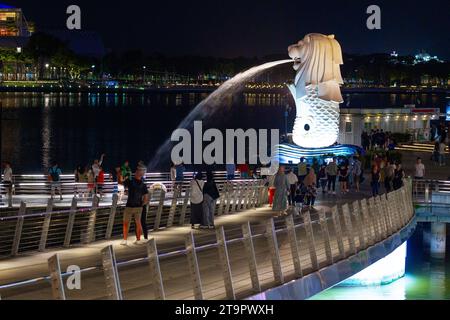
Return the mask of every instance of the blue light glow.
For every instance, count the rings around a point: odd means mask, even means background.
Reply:
[[[282,144],[278,146],[278,157],[279,163],[284,164],[292,163],[293,164],[297,164],[302,156],[307,160],[311,160],[315,157],[323,157],[321,156],[332,154],[337,157],[340,156],[344,156],[346,157],[354,155],[358,153],[362,154],[363,152],[362,148],[352,145],[334,145],[329,147],[317,148],[304,148],[291,144]]]

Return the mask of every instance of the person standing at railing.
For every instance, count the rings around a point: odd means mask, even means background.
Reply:
[[[7,195],[8,207],[12,207],[12,193],[13,177],[13,173],[11,165],[9,162],[5,162],[4,165],[5,168],[3,172],[3,183],[5,187],[5,190]]]
[[[227,180],[233,180],[235,177],[236,166],[234,162],[231,162],[226,164]]]
[[[124,180],[122,174],[121,168],[120,167],[116,167],[115,169],[115,173],[113,175],[113,181],[118,184],[117,185],[118,198],[118,202],[121,202],[124,192],[124,184],[123,186]]]
[[[395,170],[395,164],[391,161],[387,161],[386,165],[384,169],[385,172],[384,177],[384,182],[385,192],[388,193],[392,191],[393,187],[392,183],[393,183],[394,174]]]
[[[180,162],[180,163],[176,165],[176,183],[178,184],[180,184],[184,181],[184,177],[185,167],[183,163],[184,162]]]
[[[129,181],[131,179],[132,173],[131,169],[129,165],[129,161],[127,159],[121,167],[122,175],[122,176],[125,182],[128,178]],[[124,184],[124,193],[128,193],[127,188]]]
[[[287,177],[285,173],[285,166],[280,166],[274,180],[275,194],[273,203],[272,210],[278,212],[278,216],[286,212],[288,201],[289,190],[290,186]]]
[[[333,158],[331,162],[330,161],[326,168],[326,172],[328,179],[327,190],[329,194],[336,194],[335,190],[336,178],[338,170],[338,169],[335,158]]]
[[[288,171],[287,176],[286,174],[290,187],[289,186],[290,194],[288,198],[288,204],[290,205],[294,205],[294,201],[295,193],[297,187],[298,179],[294,172],[293,173],[292,169],[287,169]]]
[[[304,184],[306,187],[306,205],[310,207],[311,208],[313,208],[317,194],[317,189],[316,184],[317,178],[315,172],[313,168],[310,168],[310,169],[307,175],[304,180]]]
[[[393,185],[393,189],[395,190],[400,189],[403,185],[403,179],[405,178],[405,174],[401,164],[400,162],[397,162],[395,171],[394,172]]]
[[[425,166],[422,162],[422,160],[419,156],[416,161],[414,179],[418,181],[417,182],[415,185],[415,192],[417,193],[419,186],[419,180],[423,180],[425,175]]]
[[[176,179],[176,167],[174,162],[172,161],[171,160],[170,175],[170,179],[172,183],[172,188],[173,190],[175,185]]]
[[[143,235],[146,240],[148,239],[148,231],[147,220],[148,208],[147,204],[144,204],[142,208],[141,219],[141,223]],[[147,168],[144,162],[142,160],[138,162],[137,170],[141,171],[143,175],[142,181],[145,183],[145,177],[147,170]],[[137,232],[136,235],[137,237]]]
[[[95,181],[94,174],[92,168],[88,168],[87,171],[87,189],[88,197],[94,196],[93,195],[93,194],[95,186]]]
[[[203,173],[199,172],[195,174],[194,179],[190,183],[190,207],[191,211],[190,218],[191,228],[194,229],[195,225],[199,224],[201,228],[206,228],[205,222],[203,219],[203,206],[204,196],[203,194],[204,182],[202,179],[202,174]]]
[[[215,211],[216,201],[220,196],[217,186],[214,180],[214,176],[212,171],[207,171],[206,176],[207,176],[207,180],[203,188],[203,219],[204,225],[209,227],[211,229],[215,228],[214,221],[214,215]]]
[[[362,173],[362,164],[358,157],[354,155],[353,160],[353,182],[355,186],[356,192],[359,192],[360,190],[360,177]]]
[[[105,180],[104,171],[102,166],[99,166],[99,170],[100,170],[97,177],[97,190],[100,197],[101,199],[103,196],[103,189]]]
[[[267,177],[268,191],[268,202],[270,207],[272,207],[274,199],[275,193],[275,188],[274,183],[275,179],[275,175],[271,175]]]
[[[53,165],[48,171],[48,179],[51,183],[51,199],[53,199],[55,193],[55,189],[58,189],[60,197],[60,201],[61,200],[63,199],[62,194],[61,185],[61,181],[60,177],[62,173],[61,170],[56,162],[55,161]]]
[[[82,169],[83,170],[81,165],[78,165],[75,171],[74,172],[74,180],[75,184],[74,189],[74,193],[75,197],[79,197],[81,193],[80,192],[80,182],[82,173]]]
[[[91,167],[94,175],[95,191],[96,195],[98,191],[98,176],[100,172],[100,168],[103,163],[103,161],[105,154],[102,154],[100,158],[100,160],[96,159],[94,161]]]
[[[120,245],[127,245],[127,241],[129,228],[130,224],[132,218],[134,218],[136,229],[137,235],[135,244],[142,244],[141,239],[142,230],[141,221],[142,207],[149,202],[149,193],[147,187],[142,179],[143,175],[143,171],[138,169],[135,173],[134,177],[130,179],[128,178],[124,180],[124,185],[128,190],[128,197],[123,216],[123,240]]]
[[[374,165],[372,168],[371,177],[371,182],[372,196],[374,196],[374,197],[379,195],[380,180],[381,180],[380,170],[378,166]]]

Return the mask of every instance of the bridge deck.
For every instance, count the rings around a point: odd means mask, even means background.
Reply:
[[[49,276],[47,259],[55,253],[59,254],[62,270],[66,270],[67,266],[74,264],[83,269],[94,266],[101,266],[100,250],[111,243],[114,247],[118,262],[146,257],[146,246],[130,244],[127,248],[120,245],[120,238],[109,241],[100,241],[84,246],[75,246],[68,249],[50,250],[42,253],[27,253],[15,258],[0,260],[0,285],[41,277]],[[173,256],[160,258],[161,268],[167,299],[194,299],[192,284],[185,253]],[[144,261],[137,261],[132,265],[123,266],[119,268],[120,281],[125,299],[154,299],[148,263]],[[242,237],[241,225],[250,220],[253,234],[262,234],[265,229],[264,221],[273,216],[273,212],[268,206],[216,217],[216,226],[224,226],[227,241]],[[197,252],[205,299],[222,299],[226,297],[217,247]],[[231,269],[237,298],[242,298],[252,294],[248,263],[243,243],[236,241],[228,245]],[[317,223],[319,210],[323,209],[329,215],[330,207],[337,204],[350,203],[355,200],[370,196],[367,189],[360,193],[341,196],[319,195],[316,207],[317,211],[311,211],[318,259],[319,267],[326,263],[325,249],[320,227]],[[66,290],[67,299],[106,299],[106,291],[103,271],[100,267],[94,270],[82,273],[82,290]],[[173,227],[150,233],[156,240],[159,254],[185,249],[185,236],[192,231],[188,225],[181,227]],[[254,239],[258,273],[262,289],[274,286],[273,271],[266,237],[262,236]],[[51,299],[51,287],[48,279],[29,286],[4,289],[0,289],[1,299]],[[276,232],[285,282],[295,278],[293,262],[289,243],[286,232]],[[301,264],[305,275],[313,270],[304,228],[297,228],[296,232]],[[194,230],[196,247],[216,242],[215,232],[211,230]],[[334,230],[330,224],[331,249],[334,257],[339,254]],[[285,226],[284,217],[274,218],[276,230]],[[349,250],[348,239],[344,239],[345,251]],[[301,217],[295,217],[295,224],[303,222]],[[133,242],[134,238],[130,236],[129,243]],[[356,237],[356,246],[360,246]]]

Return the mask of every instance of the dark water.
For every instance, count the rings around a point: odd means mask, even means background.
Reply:
[[[346,287],[338,285],[312,297],[311,300],[398,300],[450,300],[450,251],[449,244],[450,236],[447,231],[447,248],[445,260],[437,260],[430,258],[428,248],[422,241],[422,231],[425,224],[420,224],[417,229],[412,238],[408,239],[408,246],[406,264],[406,276],[389,284],[380,286],[358,287]]]
[[[54,161],[58,161],[64,172],[72,172],[76,165],[89,163],[104,152],[106,156],[104,165],[107,171],[125,160],[129,160],[133,164],[142,159],[147,163],[151,161],[157,148],[167,139],[179,123],[197,103],[206,97],[206,93],[101,94],[52,93],[0,93],[2,105],[1,137],[2,141],[2,159],[12,162],[15,173],[29,173],[42,172]],[[278,128],[282,134],[285,130],[284,110],[287,103],[293,106],[293,101],[286,89],[285,93],[238,94],[232,101],[225,101],[219,112],[205,125],[222,128]],[[359,94],[344,94],[343,107],[380,107],[401,106],[405,104],[421,102],[421,106],[445,108],[445,95]],[[295,107],[288,114],[287,126],[291,128],[295,114]],[[159,169],[167,169],[165,161],[163,167]]]

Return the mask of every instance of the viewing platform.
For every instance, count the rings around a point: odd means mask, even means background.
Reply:
[[[159,194],[160,203],[149,210],[150,239],[146,245],[119,246],[121,231],[122,207],[91,208],[65,212],[45,213],[35,216],[19,216],[0,219],[2,239],[1,253],[4,257],[0,262],[0,294],[3,299],[233,299],[251,298],[258,299],[271,298],[305,299],[345,279],[392,252],[408,238],[415,226],[411,188],[405,180],[405,187],[387,195],[371,198],[367,190],[347,196],[320,195],[316,208],[297,212],[289,209],[287,216],[276,217],[267,204],[267,188],[257,180],[250,180],[245,183],[230,182],[220,185],[221,196],[216,207],[216,230],[192,230],[185,224],[189,216],[189,208],[183,195],[172,197],[171,206],[161,205],[163,197]],[[70,264],[81,268],[82,289],[68,290],[64,285],[71,273],[65,272]],[[290,290],[290,286],[301,286],[301,290]],[[51,258],[57,253],[58,259]]]

